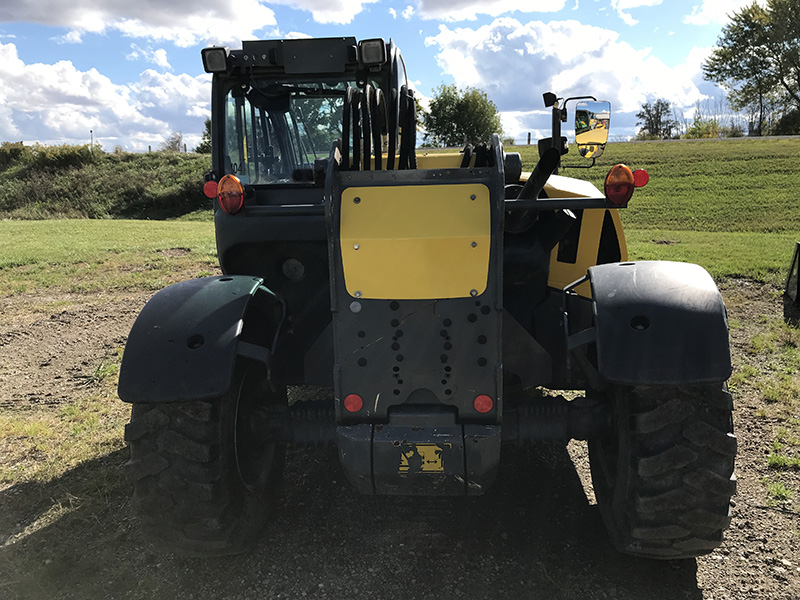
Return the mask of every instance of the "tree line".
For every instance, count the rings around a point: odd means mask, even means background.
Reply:
[[[664,139],[678,137],[709,137],[747,135],[751,136],[800,134],[800,0],[767,0],[764,6],[755,1],[730,15],[728,24],[724,26],[711,55],[702,65],[704,78],[717,84],[725,91],[727,102],[738,118],[728,116],[728,123],[721,123],[721,110],[702,110],[698,104],[692,123],[682,122],[666,98],[644,103],[637,115],[640,139]]]

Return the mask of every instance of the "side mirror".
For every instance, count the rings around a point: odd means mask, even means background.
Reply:
[[[597,158],[601,156],[608,139],[611,104],[606,101],[581,101],[576,104],[575,117],[575,141],[580,155],[589,158]]]

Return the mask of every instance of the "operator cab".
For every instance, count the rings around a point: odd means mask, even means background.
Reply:
[[[353,99],[362,94],[368,98],[375,130],[363,134],[380,140],[379,154],[396,143],[398,126],[396,116],[402,90],[406,89],[406,76],[400,51],[393,43],[378,39],[357,41],[351,37],[336,38],[247,41],[240,51],[217,47],[202,50],[205,70],[214,74],[212,114],[213,171],[208,177],[217,181],[226,175],[234,175],[246,189],[244,206],[322,203],[322,190],[304,194],[301,189],[314,187],[314,164],[328,158],[334,142],[348,136],[347,123]],[[292,189],[289,193],[267,194],[261,186]],[[352,111],[355,116],[359,108],[353,105]]]

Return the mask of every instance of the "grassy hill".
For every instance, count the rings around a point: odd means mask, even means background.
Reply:
[[[105,153],[96,149],[93,153],[88,146],[24,146],[20,143],[0,143],[0,218],[24,219],[71,218],[110,218],[159,219],[178,217],[211,206],[211,202],[202,194],[202,175],[211,168],[210,155],[159,152],[140,154],[123,152]]]

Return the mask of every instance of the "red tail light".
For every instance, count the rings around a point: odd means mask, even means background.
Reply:
[[[474,403],[474,407],[477,412],[484,414],[490,412],[493,408],[493,400],[487,395],[480,395],[475,398]]]
[[[359,395],[355,394],[351,394],[346,396],[344,400],[344,406],[347,411],[353,413],[360,411],[363,407],[363,400]]]
[[[638,169],[633,171],[634,183],[635,187],[639,188],[645,186],[649,181],[649,176],[648,172],[643,169]]]
[[[606,176],[604,187],[605,194],[608,200],[612,205],[621,207],[626,206],[632,195],[635,188],[635,181],[634,176],[630,168],[623,164],[618,164],[613,167]]]
[[[204,184],[203,189],[205,196],[209,198],[213,198],[217,197],[218,191],[218,185],[216,181],[208,181]]]
[[[220,208],[226,213],[230,215],[236,214],[242,208],[244,200],[244,189],[239,179],[235,176],[230,174],[222,177],[218,183],[217,190],[217,197]]]

